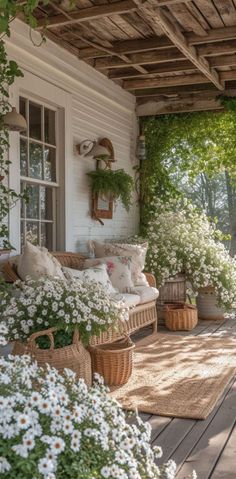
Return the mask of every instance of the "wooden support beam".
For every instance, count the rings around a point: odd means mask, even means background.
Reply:
[[[183,53],[179,52],[177,48],[169,48],[171,49],[160,51],[153,51],[142,53],[133,54],[129,56],[129,62],[125,65],[125,63],[118,59],[114,57],[108,58],[100,58],[95,60],[94,65],[98,69],[100,70],[112,68],[121,68],[125,66],[132,66],[137,65],[144,64],[154,64],[163,63],[169,61],[184,60],[185,58]]]
[[[161,88],[171,86],[173,87],[181,85],[194,85],[200,83],[207,83],[211,80],[199,73],[195,73],[197,74],[181,75],[168,77],[164,77],[148,79],[127,80],[123,82],[123,86],[125,90],[132,91],[140,89]],[[236,80],[236,70],[231,70],[233,71],[221,72],[220,79],[222,82],[227,81]]]
[[[145,51],[168,48],[173,45],[170,39],[164,36],[159,37],[155,37],[143,39],[129,40],[122,41],[113,43],[115,52],[126,53],[145,52]],[[189,45],[205,44],[214,42],[231,40],[236,39],[236,27],[225,27],[216,29],[208,30],[206,35],[202,36],[191,33],[186,32],[185,37]]]
[[[170,62],[154,65],[147,73],[142,75],[142,78],[150,78],[160,74],[176,73],[185,72],[190,72],[196,70],[195,66],[191,62],[187,60],[181,60],[183,61]],[[211,67],[236,66],[236,54],[229,55],[214,57],[210,57],[208,61]],[[136,78],[141,76],[139,72],[135,71],[132,69],[123,68],[122,70],[115,69],[108,74],[109,79],[121,79]]]
[[[195,65],[198,70],[220,90],[224,90],[224,84],[220,81],[218,73],[213,69],[210,66],[206,59],[199,57],[195,47],[189,45],[181,31],[177,26],[173,26],[166,16],[162,12],[160,9],[152,9],[153,15],[157,23],[162,29],[165,34],[184,55],[188,59]],[[150,7],[143,6],[142,9],[143,12],[148,11],[150,12]]]
[[[180,85],[187,85],[211,82],[203,74],[197,73],[198,74],[186,75],[181,75],[169,77],[151,79],[147,79],[127,80],[123,82],[123,87],[125,90],[132,91],[140,89],[159,88],[165,87],[172,86],[172,87]]]
[[[183,100],[173,100],[173,99],[166,101],[150,101],[143,105],[139,105],[136,109],[136,113],[138,117],[147,116],[153,116],[166,114],[202,111],[218,110],[222,110],[223,108],[220,104],[215,98],[209,99],[198,99],[190,98]]]
[[[185,59],[186,61],[186,56],[176,48],[172,46],[171,48],[159,49],[144,52],[140,53],[130,54],[128,58],[129,58],[128,66],[136,65],[141,64],[151,64],[168,62],[177,61]],[[221,55],[225,54],[236,53],[236,40],[233,40],[229,42],[221,42],[208,45],[209,44],[200,45],[196,50],[196,54],[200,53],[200,55],[205,56],[209,56],[208,63],[210,69],[210,58]],[[95,67],[99,69],[120,68],[125,67],[124,63],[118,59],[110,57],[112,58],[97,58],[94,63]],[[213,49],[213,44],[215,46]],[[193,63],[193,61],[189,59]]]
[[[125,13],[136,10],[138,8],[136,3],[132,0],[122,0],[115,3],[96,6],[85,8],[79,11],[70,13],[70,18],[63,14],[56,15],[49,18],[49,21],[46,28],[54,28],[60,26],[82,22],[89,21],[108,16],[110,16],[113,14],[120,14]],[[38,25],[37,29],[45,28],[45,19],[38,20]]]

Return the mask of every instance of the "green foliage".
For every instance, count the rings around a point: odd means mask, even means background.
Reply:
[[[133,178],[129,175],[122,169],[115,170],[105,169],[97,169],[86,174],[90,177],[93,196],[99,195],[100,197],[115,201],[119,199],[126,210],[128,211],[131,205],[131,201],[132,193],[134,187],[134,183]]]
[[[147,149],[147,160],[141,164],[141,198],[142,202],[141,215],[141,234],[145,234],[147,223],[153,212],[150,206],[151,199],[156,196],[165,199],[167,195],[176,196],[180,194],[177,182],[173,181],[173,176],[188,171],[189,180],[194,182],[198,174],[204,171],[211,179],[215,174],[227,171],[231,177],[236,176],[236,114],[232,111],[216,113],[207,112],[180,114],[148,118],[142,120],[142,129],[145,134]]]
[[[218,99],[223,107],[224,106],[225,109],[231,111],[236,112],[236,97],[224,96],[225,95],[220,95],[219,94]]]

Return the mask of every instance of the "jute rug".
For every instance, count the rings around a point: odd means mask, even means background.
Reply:
[[[127,384],[119,388],[113,388],[111,395],[119,401],[125,409],[132,410],[166,416],[199,419],[205,419],[212,410],[229,382],[236,372],[236,339],[222,338],[170,335],[158,333],[147,337],[137,343],[134,355],[134,368],[132,376]]]

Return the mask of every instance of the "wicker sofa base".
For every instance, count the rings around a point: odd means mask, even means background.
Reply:
[[[115,329],[111,328],[107,331],[101,333],[100,336],[91,338],[90,344],[94,346],[95,345],[110,343],[120,339],[124,337],[124,335],[129,335],[142,328],[149,325],[153,324],[153,332],[157,332],[157,316],[156,301],[152,301],[136,307],[130,310],[129,315],[129,320],[125,322],[120,321]]]

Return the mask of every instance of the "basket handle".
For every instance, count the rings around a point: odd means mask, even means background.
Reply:
[[[53,334],[56,330],[56,328],[49,328],[49,329],[41,331],[34,333],[29,337],[28,342],[29,347],[33,348],[31,349],[36,349],[37,347],[35,340],[39,337],[44,336],[48,336],[50,340],[50,348],[48,349],[53,350],[54,348],[54,339]]]
[[[54,350],[54,338],[53,334],[57,329],[52,327],[52,328],[34,333],[29,337],[28,342],[29,347],[33,348],[31,349],[36,349],[37,347],[35,340],[39,337],[44,336],[48,336],[50,340],[50,350]],[[73,336],[73,344],[78,344],[79,338],[79,333],[78,329],[75,329]]]
[[[131,339],[129,335],[128,334],[124,334],[125,339],[126,337],[127,343],[128,346],[132,346],[134,344]]]

